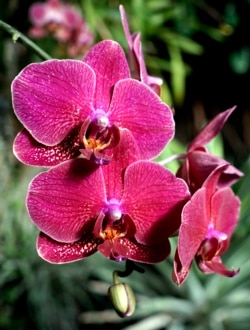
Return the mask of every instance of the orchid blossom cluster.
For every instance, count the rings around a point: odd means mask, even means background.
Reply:
[[[66,45],[69,56],[76,56],[81,54],[93,44],[94,37],[85,20],[83,19],[82,14],[78,9],[69,4],[65,4],[59,0],[47,0],[45,3],[39,2],[32,4],[29,10],[29,16],[32,26],[29,32],[29,35],[34,38],[42,38],[49,34],[53,36],[59,43]]]
[[[160,99],[162,79],[148,75],[143,55],[139,33],[130,34],[124,8],[120,6],[122,24],[128,44],[128,56],[117,42],[105,39],[93,46],[81,60],[66,59],[60,60],[54,59],[28,65],[17,75],[12,84],[13,107],[17,117],[24,127],[14,140],[14,154],[23,164],[48,168],[36,176],[29,185],[26,202],[29,216],[40,232],[37,242],[37,253],[48,262],[59,264],[76,261],[87,257],[99,251],[105,258],[119,262],[126,260],[153,264],[164,260],[170,255],[170,237],[178,236],[172,276],[175,283],[180,286],[186,278],[194,260],[203,273],[217,273],[231,278],[240,270],[229,270],[223,265],[221,257],[227,249],[239,218],[240,200],[232,191],[231,185],[241,178],[243,174],[227,161],[214,155],[206,148],[206,144],[220,132],[235,107],[221,113],[208,123],[189,145],[176,174],[154,160],[175,136],[174,111]]]

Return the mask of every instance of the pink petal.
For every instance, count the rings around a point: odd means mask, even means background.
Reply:
[[[234,195],[233,191],[228,187],[223,189],[219,189],[212,197],[211,204],[211,221],[214,225],[214,228],[218,231],[227,234],[229,238],[230,238],[239,220],[240,208],[240,201],[238,197]]]
[[[209,200],[215,192],[217,189],[218,183],[220,176],[223,172],[228,166],[228,164],[224,164],[220,166],[219,166],[212,171],[202,186],[206,188],[207,196],[207,200]]]
[[[98,249],[106,258],[118,261],[129,259],[137,262],[148,263],[156,263],[160,262],[164,260],[169,256],[170,252],[170,245],[168,239],[160,244],[154,245],[142,245],[135,241],[130,240],[126,238],[116,239],[112,242],[106,240],[103,245],[99,245]]]
[[[233,277],[239,273],[240,269],[234,270],[228,270],[224,265],[222,262],[220,257],[215,257],[211,260],[213,261],[204,261],[200,260],[199,264],[198,262],[198,267],[199,267],[201,271],[207,274],[215,273],[219,274],[223,276],[229,277]]]
[[[156,77],[152,77],[148,75],[143,54],[141,42],[141,34],[138,32],[131,35],[128,24],[126,14],[124,7],[121,4],[119,7],[123,28],[127,41],[129,48],[128,56],[129,64],[133,79],[134,78],[140,80],[149,86],[160,96],[160,86],[163,82],[161,78]]]
[[[46,16],[47,11],[49,6],[43,3],[35,3],[31,5],[29,9],[29,16],[32,23],[38,26],[41,26],[47,23]]]
[[[175,283],[179,286],[183,284],[183,283],[186,279],[189,273],[191,266],[191,262],[188,267],[183,267],[179,258],[178,249],[176,249],[174,260],[174,265],[172,273],[172,278]]]
[[[124,181],[124,194],[121,202],[124,213],[129,215],[133,221],[136,227],[136,232],[135,237],[138,242],[142,244],[158,244],[167,239],[180,225],[180,216],[182,208],[190,196],[187,186],[183,180],[177,178],[169,171],[160,165],[149,161],[138,161],[129,165],[125,172]]]
[[[106,189],[107,200],[114,198],[120,200],[122,195],[123,187],[123,181],[124,171],[127,166],[133,162],[139,160],[140,156],[137,145],[133,137],[129,131],[124,129],[120,131],[120,140],[119,145],[112,150],[112,159],[108,166],[106,165],[102,167]]]
[[[169,256],[170,252],[170,244],[168,239],[167,239],[159,244],[151,245],[142,245],[135,241],[129,240],[125,238],[121,239],[119,239],[119,244],[122,245],[126,246],[126,247],[128,251],[127,258],[134,261],[138,262],[147,263],[156,263],[160,262],[164,260]]]
[[[49,60],[44,62],[31,64],[24,68],[18,76],[14,80],[12,84],[12,93],[14,110],[18,118],[24,126],[38,142],[51,146],[59,143],[71,132],[73,128],[79,125],[91,111],[91,104],[95,87],[95,78],[93,70],[83,62],[75,60]]]
[[[84,62],[91,66],[95,72],[96,76],[96,85],[97,87],[95,93],[95,107],[98,111],[100,109],[107,112],[111,98],[112,94],[112,90],[114,86],[119,80],[130,77],[129,70],[125,55],[120,45],[113,41],[109,40],[105,40],[100,42],[93,47],[89,51],[84,58]]]
[[[207,144],[207,143],[211,140],[220,132],[228,118],[231,114],[236,108],[236,106],[233,107],[219,114],[206,125],[196,137],[192,142],[189,147],[189,151],[193,150],[195,147]]]
[[[45,28],[41,27],[42,28],[38,27],[31,27],[28,32],[28,35],[33,38],[44,38],[48,33],[48,32]]]
[[[131,51],[133,47],[133,43],[127,19],[125,10],[123,6],[124,5],[120,5],[119,7],[123,29],[130,49]]]
[[[207,232],[210,219],[210,201],[206,199],[207,197],[207,193],[205,188],[201,188],[194,194],[189,202],[183,207],[182,216],[182,223],[179,231],[178,246],[178,250],[180,262],[185,272],[190,268],[191,263],[195,256],[203,239],[204,239]]]
[[[140,33],[137,33],[133,34],[133,47],[132,51],[138,66],[139,74],[139,80],[148,85],[152,89],[159,95],[160,95],[160,87],[163,83],[163,80],[159,77],[150,76],[148,75],[146,66],[143,53],[141,42],[141,35]]]
[[[90,233],[80,240],[72,243],[68,243],[58,242],[52,239],[48,236],[41,232],[37,241],[37,250],[40,257],[49,262],[59,264],[72,262],[80,260],[93,254],[97,251],[98,242]]]
[[[74,159],[76,160],[67,161],[51,169],[36,176],[31,183],[28,190],[27,202],[27,206],[31,219],[40,230],[53,239],[62,242],[73,242],[79,240],[85,232],[94,226],[95,220],[105,205],[105,194],[103,178],[101,169],[85,159]]]
[[[152,158],[158,155],[169,141],[173,138],[175,129],[172,110],[165,104],[161,100],[151,89],[144,84],[136,80],[130,79],[125,79],[118,82],[115,86],[112,100],[109,111],[109,117],[111,121],[120,127],[130,130],[136,141],[139,147],[142,157],[146,159]]]
[[[71,135],[67,136],[60,144],[51,147],[43,145],[38,142],[24,129],[17,135],[14,141],[13,150],[14,154],[19,160],[25,164],[29,165],[38,166],[43,166],[48,167],[57,165],[62,162],[70,159],[75,158],[80,155],[79,146],[78,130],[74,131]]]
[[[201,187],[204,182],[208,177],[211,173],[214,170],[218,167],[222,166],[227,164],[228,166],[224,168],[218,180],[217,185],[220,187],[232,185],[234,183],[241,177],[243,176],[243,173],[230,164],[225,160],[221,158],[215,156],[210,153],[194,149],[194,151],[190,152],[187,157],[186,162],[189,161],[189,173],[190,181],[194,184],[196,190]]]

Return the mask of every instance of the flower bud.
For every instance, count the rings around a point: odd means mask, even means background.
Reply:
[[[116,283],[110,287],[108,291],[108,295],[113,306],[113,307],[117,313],[120,317],[127,317],[132,315],[135,309],[135,304],[136,306],[134,293],[132,289],[128,284],[124,283]]]

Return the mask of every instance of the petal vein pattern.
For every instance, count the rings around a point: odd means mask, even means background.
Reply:
[[[12,84],[13,105],[15,113],[24,126],[38,142],[48,145],[48,146],[57,144],[77,125],[87,116],[91,113],[92,109],[91,104],[95,88],[95,76],[93,70],[83,62],[74,60],[50,60],[45,62],[36,64],[31,64],[24,69],[14,80]]]
[[[117,123],[118,126],[129,129],[137,142],[139,148],[143,159],[149,159],[158,155],[169,141],[170,142],[174,135],[175,127],[172,110],[165,104],[161,100],[151,89],[144,84],[136,80],[129,79],[125,79],[118,82],[115,86],[111,103],[109,110],[109,119]]]
[[[83,234],[93,223],[105,204],[105,193],[102,173],[100,168],[84,159],[76,159],[75,162],[68,161],[48,171],[40,174],[34,178],[30,185],[27,198],[27,204],[29,213],[31,218],[40,230],[55,240],[62,242],[72,242],[80,239]]]

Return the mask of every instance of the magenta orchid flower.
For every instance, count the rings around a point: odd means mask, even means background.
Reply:
[[[180,286],[187,277],[190,270],[191,264],[194,259],[201,271],[208,274],[213,273],[217,273],[224,276],[234,277],[240,270],[230,270],[226,269],[221,260],[221,256],[229,247],[231,236],[239,220],[240,202],[239,198],[235,196],[230,187],[226,187],[218,189],[218,181],[221,175],[229,165],[222,165],[214,170],[204,183],[203,186],[194,193],[191,199],[184,207],[182,213],[182,221],[179,232],[178,243],[174,263],[173,280]]]
[[[126,13],[124,8],[121,4],[119,7],[124,32],[129,46],[128,59],[132,77],[141,81],[148,85],[153,90],[160,96],[161,86],[163,84],[163,80],[161,78],[148,75],[144,59],[141,42],[141,36],[139,32],[135,33],[131,35],[129,28],[128,22],[126,17]]]
[[[109,163],[110,159],[106,152],[118,145],[120,130],[128,130],[139,149],[141,159],[149,159],[155,157],[174,136],[174,123],[172,111],[153,91],[144,84],[130,77],[128,65],[123,51],[119,44],[113,41],[105,40],[94,46],[86,55],[83,61],[73,60],[49,60],[42,63],[34,63],[29,65],[13,80],[12,87],[13,106],[16,115],[25,128],[19,133],[14,142],[14,153],[19,160],[28,165],[45,166],[53,166],[63,161],[77,157],[81,154],[99,164]]]
[[[33,3],[29,10],[29,16],[33,25],[29,32],[30,36],[36,38],[42,38],[49,34],[53,35],[55,39],[67,45],[68,52],[70,56],[76,56],[86,51],[93,42],[93,35],[82,16],[81,12],[76,8],[69,4],[65,4],[59,0],[46,0],[48,1],[43,3],[37,2]]]
[[[160,165],[148,160],[138,160],[139,152],[130,134],[125,129],[121,135],[121,141],[115,150],[113,160],[109,165],[101,167],[85,159],[81,158],[70,160],[51,168],[35,177],[29,186],[27,198],[27,206],[31,219],[41,232],[37,242],[37,247],[39,255],[49,262],[56,263],[72,262],[86,257],[98,251],[103,254],[106,258],[118,261],[128,259],[140,262],[153,263],[164,260],[170,254],[170,247],[168,238],[179,226],[182,207],[190,197],[186,183],[181,179],[176,178],[172,173]]]
[[[82,21],[82,17],[80,12],[72,6],[64,4],[59,0],[48,0],[45,2],[36,2],[32,4],[29,10],[29,16],[33,26],[30,31],[30,35],[34,37],[40,38],[46,36],[50,32],[60,41],[68,41],[71,36],[71,31],[80,25]]]
[[[184,162],[179,169],[176,176],[183,178],[187,182],[192,193],[199,189],[213,170],[222,165],[228,164],[221,173],[218,183],[219,187],[227,186],[233,184],[243,176],[243,173],[225,160],[210,153],[205,146],[210,141],[220,132],[228,118],[235,109],[237,107],[233,107],[219,114],[205,126],[191,143],[188,148],[187,154]]]

